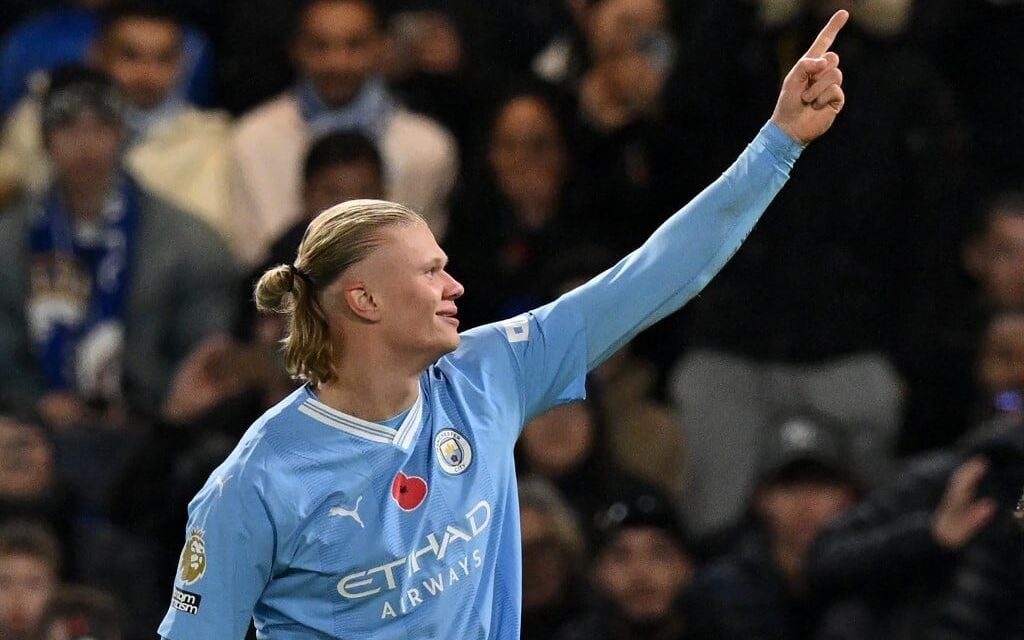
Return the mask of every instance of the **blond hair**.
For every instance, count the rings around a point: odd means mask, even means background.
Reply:
[[[382,230],[393,225],[427,224],[420,215],[400,204],[377,200],[351,200],[325,210],[310,223],[299,246],[297,259],[293,265],[279,265],[265,272],[255,287],[254,296],[257,308],[262,312],[274,312],[288,315],[287,335],[282,341],[288,372],[295,378],[314,386],[329,382],[334,379],[333,354],[328,320],[320,300],[320,294],[350,267],[366,258],[383,240]]]

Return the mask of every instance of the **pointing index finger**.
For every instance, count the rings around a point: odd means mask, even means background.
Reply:
[[[846,23],[850,14],[845,10],[838,10],[831,18],[818,35],[815,40],[805,54],[804,57],[809,58],[820,58],[827,52],[832,45],[836,36]]]

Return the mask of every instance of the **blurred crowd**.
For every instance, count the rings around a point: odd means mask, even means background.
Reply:
[[[782,193],[727,268],[686,309],[651,328],[591,373],[586,401],[556,408],[529,423],[517,447],[524,554],[524,640],[734,639],[814,640],[1024,638],[1024,536],[1019,521],[1024,468],[1024,2],[1012,0],[5,0],[0,29],[0,640],[150,639],[166,607],[181,552],[188,501],[253,420],[293,389],[278,348],[284,321],[254,311],[251,285],[267,266],[292,263],[307,222],[326,207],[353,198],[385,198],[408,204],[426,218],[467,290],[459,305],[463,330],[530,310],[614,264],[726,168],[771,112],[781,79],[835,8],[848,8],[853,17],[835,45],[845,72],[846,107],[830,133],[806,150]]]

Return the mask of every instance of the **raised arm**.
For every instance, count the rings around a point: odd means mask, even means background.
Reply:
[[[555,404],[582,397],[585,371],[593,368],[643,329],[676,310],[697,294],[733,255],[787,179],[791,168],[805,145],[828,130],[844,103],[838,57],[827,50],[848,18],[845,11],[837,12],[784,80],[774,114],[756,138],[722,176],[668,220],[642,246],[593,280],[529,314],[469,331],[464,336],[463,346],[448,360],[465,375],[471,376],[482,389],[501,376],[493,376],[500,360],[488,360],[498,346],[510,359],[515,375],[508,377],[506,393],[520,396],[525,420]]]
[[[736,251],[788,178],[789,172],[804,146],[826,132],[843,106],[842,75],[837,54],[828,50],[849,16],[845,10],[835,13],[808,50],[785,77],[776,107],[770,121],[737,160],[720,178],[665,222],[643,246],[588,283],[566,295],[579,308],[586,325],[588,367],[594,367],[639,332],[684,305],[702,289]]]

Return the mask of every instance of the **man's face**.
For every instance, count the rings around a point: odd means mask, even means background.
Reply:
[[[342,0],[322,0],[311,5],[306,9],[301,19],[299,32],[293,47],[293,57],[300,72],[311,80],[322,100],[332,107],[343,107],[350,103],[360,91],[368,76],[377,70],[382,49],[382,40],[371,8],[362,2]]]
[[[774,483],[759,490],[756,500],[757,511],[766,524],[773,539],[802,555],[825,525],[853,505],[856,498],[856,491],[848,484],[817,482]]]
[[[182,71],[182,34],[179,26],[170,22],[140,17],[125,17],[115,22],[101,41],[98,53],[100,66],[112,79],[130,103],[142,109],[149,109],[160,103],[176,85]]]
[[[557,406],[535,417],[524,428],[521,441],[524,453],[531,468],[543,474],[558,477],[580,466],[591,451],[593,442],[593,420],[584,402],[574,402]]]
[[[53,469],[53,458],[50,446],[36,427],[0,419],[0,496],[31,499],[38,496],[48,489],[52,481]]]
[[[92,189],[109,184],[119,164],[122,140],[122,132],[120,126],[108,122],[87,111],[70,123],[58,126],[49,132],[47,139],[49,154],[61,184],[75,191]]]
[[[968,266],[974,276],[978,279],[989,302],[997,308],[1024,307],[1024,216],[1018,212],[1014,215],[993,214],[985,233],[969,247],[967,256]]]
[[[303,197],[306,216],[311,219],[328,208],[345,201],[355,199],[382,199],[384,190],[380,173],[372,162],[355,162],[353,163],[339,163],[325,167],[315,172],[305,183]]]
[[[0,632],[5,631],[17,638],[33,629],[38,622],[42,613],[56,586],[56,577],[52,568],[40,559],[28,555],[18,554],[0,555]],[[0,638],[6,634],[0,633]]]
[[[456,300],[465,290],[445,269],[447,258],[427,226],[422,224],[394,225],[382,231],[383,243],[365,259],[349,269],[349,273],[327,289],[327,295],[336,295],[339,289],[348,290],[344,295],[357,295],[351,287],[359,287],[372,299],[374,312],[371,320],[379,326],[381,338],[392,353],[424,366],[458,347],[459,342]]]
[[[520,517],[523,551],[523,609],[530,610],[557,604],[567,588],[570,580],[571,561],[566,549],[560,544],[551,516],[532,506],[523,506]]]
[[[489,159],[499,187],[513,202],[529,204],[538,201],[546,203],[556,200],[566,169],[566,153],[558,123],[554,115],[544,103],[532,97],[523,97],[512,100],[501,111],[492,134],[489,153]]]
[[[644,39],[650,35],[668,28],[668,9],[664,0],[603,0],[591,8],[589,23],[587,30],[588,46],[595,61],[600,62],[620,56],[639,47]]]
[[[1014,314],[999,317],[990,324],[985,337],[978,369],[981,385],[991,397],[1004,392],[1015,392],[1024,394],[1024,315]]]
[[[625,616],[632,622],[655,622],[669,614],[676,599],[692,578],[693,566],[689,557],[684,554],[668,533],[658,528],[644,526],[623,528],[599,555],[595,568],[595,575],[598,585],[613,601]]]

